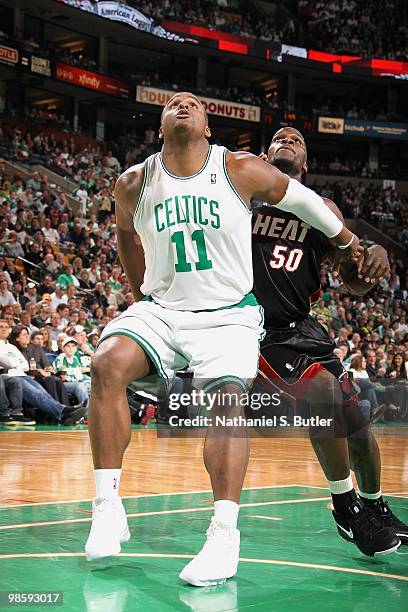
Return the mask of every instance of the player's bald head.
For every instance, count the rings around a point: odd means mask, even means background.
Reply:
[[[303,135],[297,128],[287,126],[280,129],[273,135],[270,146],[268,150],[268,162],[277,167],[290,176],[298,178],[307,172],[307,153],[306,144]]]
[[[272,137],[272,142],[278,138],[281,137],[290,137],[296,135],[300,138],[303,143],[307,156],[307,149],[305,140],[302,133],[296,128],[288,126],[284,127],[279,129]]]
[[[196,95],[190,92],[178,92],[171,97],[163,108],[161,116],[161,124],[158,137],[165,140],[173,137],[180,138],[191,138],[196,139],[211,137],[211,132],[208,123],[208,116],[205,107]]]
[[[190,92],[178,92],[169,99],[165,105],[162,110],[161,117],[161,121],[163,118],[163,114],[169,109],[173,103],[182,102],[186,101],[188,103],[189,100],[194,100],[202,109],[205,115],[206,121],[206,125],[208,125],[208,115],[206,110],[204,106],[198,97],[194,94]]]

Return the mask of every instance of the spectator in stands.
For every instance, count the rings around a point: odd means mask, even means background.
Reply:
[[[38,300],[36,285],[34,282],[30,282],[26,284],[26,289],[23,295],[20,299],[20,301],[22,308],[26,308],[28,304],[36,304]]]
[[[0,374],[0,424],[5,425],[18,425],[31,426],[36,424],[35,420],[26,417],[23,412],[23,389],[21,381],[18,377],[9,376],[6,374]]]
[[[68,304],[64,302],[58,305],[56,311],[55,315],[56,314],[58,315],[60,319],[60,323],[57,325],[61,325],[64,329],[69,323],[69,318],[70,310]]]
[[[54,289],[54,284],[53,275],[46,273],[42,278],[41,282],[36,290],[43,301],[51,302],[52,298],[51,299],[51,294]]]
[[[397,419],[408,420],[408,383],[407,360],[403,352],[398,352],[394,354],[391,364],[386,371],[386,378],[390,379],[393,383],[390,392],[390,400],[399,408],[389,415],[388,413],[389,420],[395,420]]]
[[[65,388],[61,380],[52,374],[52,368],[41,346],[36,343],[31,343],[28,329],[22,325],[17,325],[11,331],[9,338],[10,343],[17,347],[29,364],[31,376],[56,400],[65,405],[69,405],[69,398]]]
[[[52,310],[56,310],[58,313],[58,309],[61,304],[66,305],[68,300],[68,298],[64,288],[60,283],[55,283],[55,289],[53,293],[51,293],[51,300],[50,305]]]
[[[32,188],[32,190],[37,192],[40,190],[41,186],[41,179],[40,175],[38,171],[35,171],[32,176],[26,182],[26,188]]]
[[[81,364],[84,369],[84,373],[89,373],[90,369],[91,361],[94,354],[94,350],[89,346],[86,331],[84,327],[80,325],[76,325],[74,329],[74,338],[77,344],[76,356],[79,358]]]
[[[54,255],[50,253],[47,253],[44,257],[44,264],[46,268],[47,272],[51,273],[49,274],[54,274],[59,270],[60,266],[56,261]]]
[[[395,380],[408,380],[407,366],[407,362],[404,353],[396,353],[393,357],[391,365],[387,369],[386,373],[386,377]]]
[[[94,352],[96,351],[97,344],[99,340],[99,334],[96,330],[92,330],[88,335],[88,344],[91,350]]]
[[[374,380],[378,378],[383,378],[386,372],[384,367],[381,367],[377,360],[377,355],[376,351],[371,349],[371,350],[367,351],[366,360],[366,370],[369,376],[370,380]]]
[[[44,225],[42,228],[42,232],[46,240],[52,244],[58,244],[60,240],[60,238],[57,230],[51,226],[51,219],[47,217],[44,220]]]
[[[67,289],[68,286],[73,285],[78,288],[79,284],[79,281],[73,273],[73,268],[71,264],[67,264],[65,268],[63,273],[58,276],[58,283],[62,289]]]
[[[13,294],[9,291],[8,284],[7,280],[0,280],[0,306],[12,305],[16,304],[16,300]]]
[[[50,365],[53,361],[56,355],[56,353],[53,349],[51,337],[48,326],[45,326],[40,330],[31,334],[31,344],[37,344],[41,347],[44,352]]]
[[[97,300],[98,304],[101,308],[107,308],[108,304],[104,289],[103,283],[101,282],[97,282],[94,289],[93,293],[96,300]]]
[[[41,385],[27,374],[29,370],[29,364],[18,348],[8,342],[10,327],[6,321],[0,319],[0,366],[8,370],[8,375],[20,377],[23,389],[23,400],[35,408],[48,414],[61,424],[71,424],[80,420],[84,416],[85,411],[82,407],[65,405],[53,399]]]
[[[33,324],[39,329],[43,327],[49,320],[51,313],[49,302],[47,300],[43,300],[43,301],[39,303],[40,310],[33,320]]]
[[[79,311],[78,325],[82,326],[84,329],[86,333],[90,332],[92,327],[89,320],[88,316],[88,312],[86,308],[81,308]]]
[[[22,246],[18,239],[18,234],[14,231],[10,231],[8,235],[7,239],[1,241],[1,244],[4,244],[4,249],[6,254],[15,257],[24,257],[25,254]]]
[[[121,173],[121,168],[120,164],[118,160],[113,154],[111,150],[109,150],[105,158],[104,159],[104,164],[107,169],[116,171],[117,173]]]
[[[24,326],[28,329],[30,334],[37,332],[39,329],[37,326],[32,323],[32,319],[31,314],[29,310],[24,310],[20,312],[19,318],[20,324]]]
[[[90,376],[84,374],[80,359],[76,354],[78,346],[76,340],[72,337],[67,336],[61,343],[62,352],[55,358],[53,366],[56,371],[64,373],[64,384],[69,393],[73,394],[79,403],[87,408],[89,401],[89,394],[91,382]]]
[[[370,401],[371,411],[371,416],[376,417],[378,413],[379,407],[378,399],[377,399],[374,382],[370,381],[368,373],[366,369],[366,359],[360,354],[356,354],[351,359],[349,370],[353,375],[354,380],[356,381],[361,391],[359,395],[359,399],[364,399]]]

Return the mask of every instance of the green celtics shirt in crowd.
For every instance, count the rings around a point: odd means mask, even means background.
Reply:
[[[253,284],[251,246],[251,212],[232,184],[226,168],[227,149],[212,144],[202,168],[194,176],[180,177],[171,174],[164,164],[161,153],[149,157],[145,162],[143,186],[134,212],[134,227],[140,238],[144,249],[146,268],[141,291],[163,307],[175,310],[211,310],[239,304],[251,290]]]
[[[78,348],[75,353],[75,357],[77,358],[80,363],[81,367],[83,367],[90,368],[91,364],[91,356],[83,352],[82,349]]]
[[[81,382],[85,377],[82,371],[82,367],[79,358],[75,355],[69,360],[65,354],[61,353],[55,358],[53,365],[56,371],[65,371],[66,381],[69,382]]]

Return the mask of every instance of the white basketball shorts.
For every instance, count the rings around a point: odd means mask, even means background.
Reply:
[[[208,391],[222,384],[236,384],[246,391],[257,374],[259,351],[259,343],[263,336],[263,310],[252,294],[248,294],[239,304],[215,310],[194,312],[172,310],[165,308],[148,298],[134,304],[107,325],[103,331],[99,343],[114,335],[125,335],[137,342],[150,358],[161,378],[168,384],[177,372],[187,367],[194,373],[194,387]]]

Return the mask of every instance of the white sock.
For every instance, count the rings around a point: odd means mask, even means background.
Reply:
[[[216,520],[224,524],[236,527],[237,523],[239,508],[239,504],[230,500],[219,500],[214,502],[214,516]]]
[[[327,480],[330,490],[332,494],[341,494],[346,493],[354,489],[353,483],[351,475],[345,479],[334,481]]]
[[[378,492],[374,493],[366,493],[359,490],[359,496],[363,498],[365,498],[369,500],[374,500],[378,499],[382,496],[382,492],[381,487],[380,490]]]
[[[105,498],[114,497],[118,496],[119,492],[119,488],[121,473],[121,469],[95,469],[94,472],[96,487],[96,498]]]

